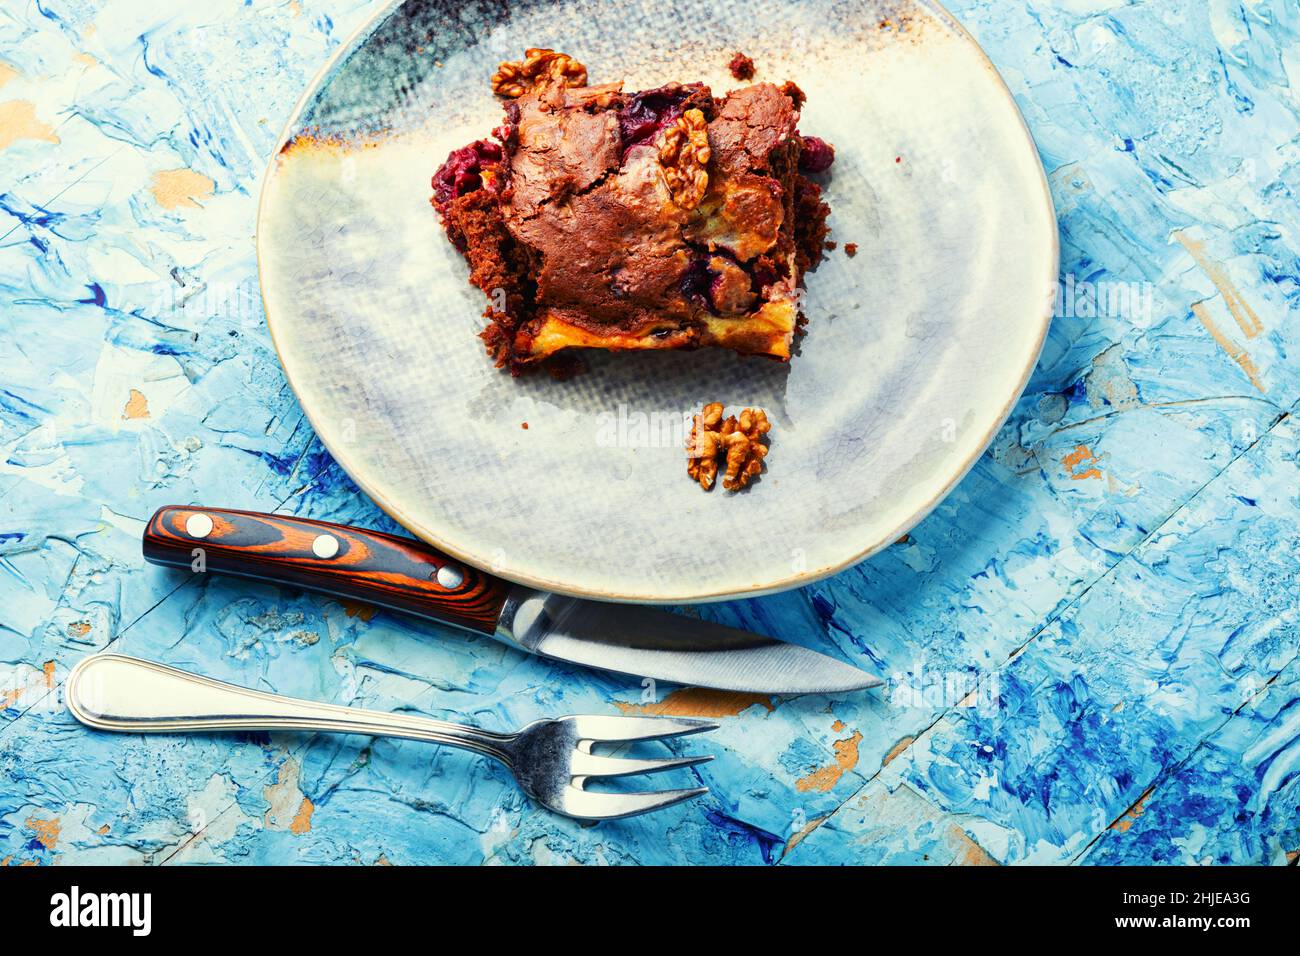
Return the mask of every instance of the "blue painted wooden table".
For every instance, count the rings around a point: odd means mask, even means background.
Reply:
[[[826,699],[660,691],[515,655],[491,641],[420,630],[395,617],[292,591],[146,568],[138,552],[143,520],[160,504],[194,502],[281,511],[396,530],[352,485],[314,438],[271,350],[258,300],[252,230],[262,170],[285,115],[326,57],[374,8],[356,0],[215,0],[164,14],[147,1],[15,0],[0,8],[0,520],[0,857],[6,864],[289,862],[1286,863],[1300,854],[1300,487],[1294,414],[1300,395],[1300,232],[1300,7],[1293,1],[960,0],[953,6],[1004,74],[1039,144],[1061,223],[1063,278],[1058,314],[1033,381],[991,448],[952,496],[911,534],[870,562],[798,592],[693,611],[832,650],[890,678],[883,694]],[[467,755],[406,742],[284,736],[143,738],[91,734],[59,707],[58,686],[78,658],[106,646],[277,692],[510,726],[552,712],[642,712],[717,716],[716,761],[698,770],[711,795],[650,817],[583,827],[530,806],[501,769]]]

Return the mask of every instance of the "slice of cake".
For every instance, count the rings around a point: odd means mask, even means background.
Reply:
[[[452,152],[433,177],[434,203],[451,240],[470,263],[470,281],[489,296],[489,326],[482,334],[494,360],[516,373],[565,349],[676,349],[716,346],[788,360],[799,319],[798,295],[803,273],[817,266],[825,241],[827,208],[818,185],[803,173],[827,170],[834,152],[821,140],[801,137],[797,127],[803,95],[793,84],[758,83],[715,98],[704,84],[673,84],[629,94],[617,83],[588,87],[585,68],[563,54],[537,49],[520,62],[501,64],[492,89],[505,99],[505,121],[491,136]]]

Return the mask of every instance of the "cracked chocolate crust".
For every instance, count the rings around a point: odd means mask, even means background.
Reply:
[[[799,320],[796,289],[822,256],[827,210],[818,186],[798,169],[804,140],[797,128],[802,92],[761,82],[716,98],[704,85],[671,83],[652,90],[626,93],[621,84],[573,85],[558,79],[520,90],[505,106],[505,121],[490,137],[452,152],[433,178],[435,205],[450,239],[470,265],[470,281],[490,298],[483,337],[495,362],[516,374],[568,349],[683,349],[711,345],[787,360]]]

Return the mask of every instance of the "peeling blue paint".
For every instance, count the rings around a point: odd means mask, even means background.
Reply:
[[[706,813],[706,820],[727,835],[729,841],[739,841],[751,844],[759,851],[763,863],[771,865],[776,860],[775,849],[785,842],[776,835],[736,819],[718,810],[711,810]]]

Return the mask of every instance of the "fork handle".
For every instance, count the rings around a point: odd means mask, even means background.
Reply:
[[[158,663],[115,654],[98,654],[83,659],[73,669],[65,685],[66,704],[79,721],[96,729],[128,733],[227,731],[317,731],[407,738],[449,745],[478,752],[508,763],[505,747],[512,738],[463,725],[411,715],[395,714],[306,701],[232,685]]]
[[[143,537],[143,556],[152,563],[203,571],[216,571],[301,587],[453,625],[492,636],[508,595],[509,584],[413,539],[304,518],[195,506],[164,506],[150,518]]]

